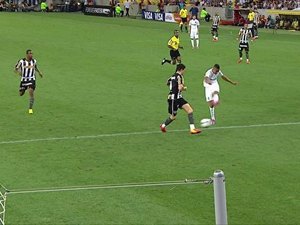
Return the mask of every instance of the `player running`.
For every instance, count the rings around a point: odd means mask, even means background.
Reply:
[[[196,17],[196,15],[193,15],[191,20],[189,22],[189,32],[191,40],[192,47],[194,50],[195,44],[196,41],[196,48],[199,48],[199,29],[200,25],[199,21]]]
[[[224,80],[234,85],[235,85],[239,84],[236,82],[231,80],[221,72],[219,64],[215,64],[213,67],[206,72],[204,77],[203,84],[205,91],[206,100],[209,106],[209,108],[211,119],[211,123],[213,126],[216,122],[215,112],[215,108],[219,103],[219,97],[220,89],[217,78],[218,79],[220,77]]]
[[[15,70],[14,70],[17,74],[21,76],[21,80],[20,84],[19,93],[20,96],[23,96],[26,90],[28,89],[29,95],[29,111],[28,109],[29,114],[33,114],[34,94],[34,93],[36,86],[36,78],[35,74],[36,70],[39,73],[40,77],[43,77],[42,73],[41,73],[37,67],[37,61],[32,57],[33,55],[31,50],[27,50],[26,53],[26,58],[19,60],[15,66]]]
[[[168,42],[168,47],[170,50],[170,54],[171,60],[169,60],[165,58],[162,60],[161,65],[164,65],[166,62],[170,64],[173,63],[171,64],[175,65],[177,61],[177,63],[181,63],[181,56],[179,50],[184,48],[181,46],[180,47],[179,31],[177,30],[174,31],[174,36],[172,36],[170,40]]]
[[[167,84],[169,86],[168,105],[168,111],[170,115],[169,116],[164,123],[160,125],[160,128],[162,132],[166,132],[166,127],[172,122],[176,119],[177,111],[178,109],[182,109],[188,114],[188,118],[190,126],[190,133],[193,134],[197,134],[201,132],[201,130],[195,128],[193,114],[193,110],[189,103],[183,98],[182,93],[182,92],[186,90],[186,87],[184,83],[184,78],[183,78],[185,70],[185,65],[179,63],[176,67],[176,71],[174,75],[173,75],[168,79]]]

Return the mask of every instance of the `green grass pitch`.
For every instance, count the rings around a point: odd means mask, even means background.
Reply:
[[[177,25],[136,19],[94,17],[78,14],[0,13],[1,32],[0,65],[1,102],[0,133],[0,181],[11,189],[42,188],[175,180],[211,177],[215,168],[224,170],[226,178],[228,220],[231,225],[297,225],[300,220],[299,183],[300,81],[299,70],[300,34],[296,32],[260,30],[260,39],[250,44],[250,54],[251,64],[237,64],[238,55],[236,38],[239,27],[221,27],[219,42],[211,42],[210,25],[202,22],[200,34],[200,50],[192,50],[187,33],[181,33],[181,42],[185,49],[181,51],[183,62],[187,67],[185,79],[188,89],[184,96],[192,104],[198,127],[200,119],[209,117],[209,111],[205,101],[202,81],[204,72],[215,63],[219,63],[223,72],[240,83],[237,87],[221,81],[220,105],[216,110],[217,122],[216,129],[205,129],[201,135],[191,136],[188,132],[188,121],[184,112],[180,112],[176,121],[168,127],[168,131],[180,130],[163,134],[159,132],[159,124],[168,117],[166,99],[168,91],[165,81],[175,71],[172,65],[160,66],[161,59],[168,56],[167,42]],[[129,189],[73,191],[67,192],[8,195],[6,219],[7,225],[64,225],[133,224],[193,224],[214,225],[213,189],[211,185],[185,185],[181,186],[135,188]],[[31,48],[45,77],[37,80],[36,98],[33,116],[27,115],[28,95],[18,97],[19,78],[13,73],[14,64],[25,54],[27,48]],[[98,136],[98,138],[72,139],[74,136]],[[274,124],[269,126],[249,127],[249,125]],[[104,136],[119,133],[129,134],[122,136]],[[18,140],[38,140],[45,140],[17,143]],[[64,138],[52,140],[48,138]]]

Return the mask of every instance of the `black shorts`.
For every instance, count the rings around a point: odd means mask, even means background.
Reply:
[[[36,83],[35,80],[30,80],[32,81],[21,81],[20,84],[19,91],[24,91],[28,89],[28,88],[32,88],[34,91],[36,87]]]
[[[181,22],[184,23],[188,22],[187,21],[187,17],[185,18],[181,18]]]
[[[174,100],[168,99],[168,113],[174,116],[178,115],[177,114],[178,109],[181,109],[183,105],[187,104],[188,103],[185,99],[181,98],[177,99]]]
[[[248,52],[249,50],[249,43],[240,43],[239,46],[239,51],[242,51],[243,49]]]
[[[170,55],[171,59],[178,59],[176,58],[180,57],[180,55],[179,50],[175,50],[174,52],[174,50],[170,50]]]
[[[217,32],[218,31],[218,27],[216,26],[212,26],[211,28],[211,32]]]

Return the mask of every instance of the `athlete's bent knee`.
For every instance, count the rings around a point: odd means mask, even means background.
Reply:
[[[171,115],[170,118],[171,120],[175,120],[176,118],[176,116],[175,115]]]

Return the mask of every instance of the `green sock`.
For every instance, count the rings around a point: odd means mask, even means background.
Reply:
[[[32,109],[34,102],[34,98],[30,98],[29,101],[29,109]]]

